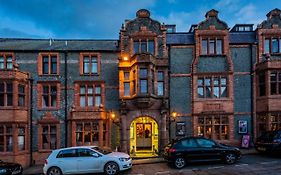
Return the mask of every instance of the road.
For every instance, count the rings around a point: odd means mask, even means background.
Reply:
[[[219,162],[205,163],[196,163],[188,164],[184,169],[178,170],[170,166],[166,163],[146,164],[134,165],[132,169],[121,173],[123,175],[221,175],[219,174],[226,175],[281,175],[281,156],[277,157],[270,156],[252,155],[244,155],[240,161],[233,165],[227,165]]]

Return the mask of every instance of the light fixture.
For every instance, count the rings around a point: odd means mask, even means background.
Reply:
[[[123,59],[124,61],[128,61],[128,57],[127,56],[123,56]]]

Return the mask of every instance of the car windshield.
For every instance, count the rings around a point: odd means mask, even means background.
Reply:
[[[98,147],[92,147],[92,149],[97,151],[103,154],[109,154],[112,152]]]

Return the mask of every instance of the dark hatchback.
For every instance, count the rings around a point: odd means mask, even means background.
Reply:
[[[258,152],[263,153],[268,153],[281,154],[281,130],[277,130],[275,131],[268,131],[264,133],[259,137],[256,139],[255,148]]]
[[[241,158],[241,153],[239,149],[235,147],[225,145],[217,143],[215,141],[201,137],[187,137],[170,143],[164,148],[164,152],[163,157],[170,162],[177,168],[183,168],[188,162],[211,161],[223,161],[228,164],[232,164]]]
[[[0,161],[0,175],[21,175],[23,171],[23,169],[21,165],[17,163],[13,163],[5,162],[1,160]]]

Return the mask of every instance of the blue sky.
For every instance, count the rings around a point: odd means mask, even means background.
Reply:
[[[119,31],[122,24],[127,19],[131,19],[135,18],[136,11],[143,8],[148,9],[151,13],[152,18],[166,24],[176,24],[178,32],[184,32],[188,31],[191,24],[197,24],[206,18],[204,16],[209,9],[215,9],[219,11],[219,18],[227,23],[230,28],[235,24],[242,23],[247,23],[258,24],[266,19],[266,14],[271,10],[275,8],[281,9],[281,0],[187,0],[97,0],[0,0],[0,37],[5,38],[45,38],[68,39],[118,39]]]

